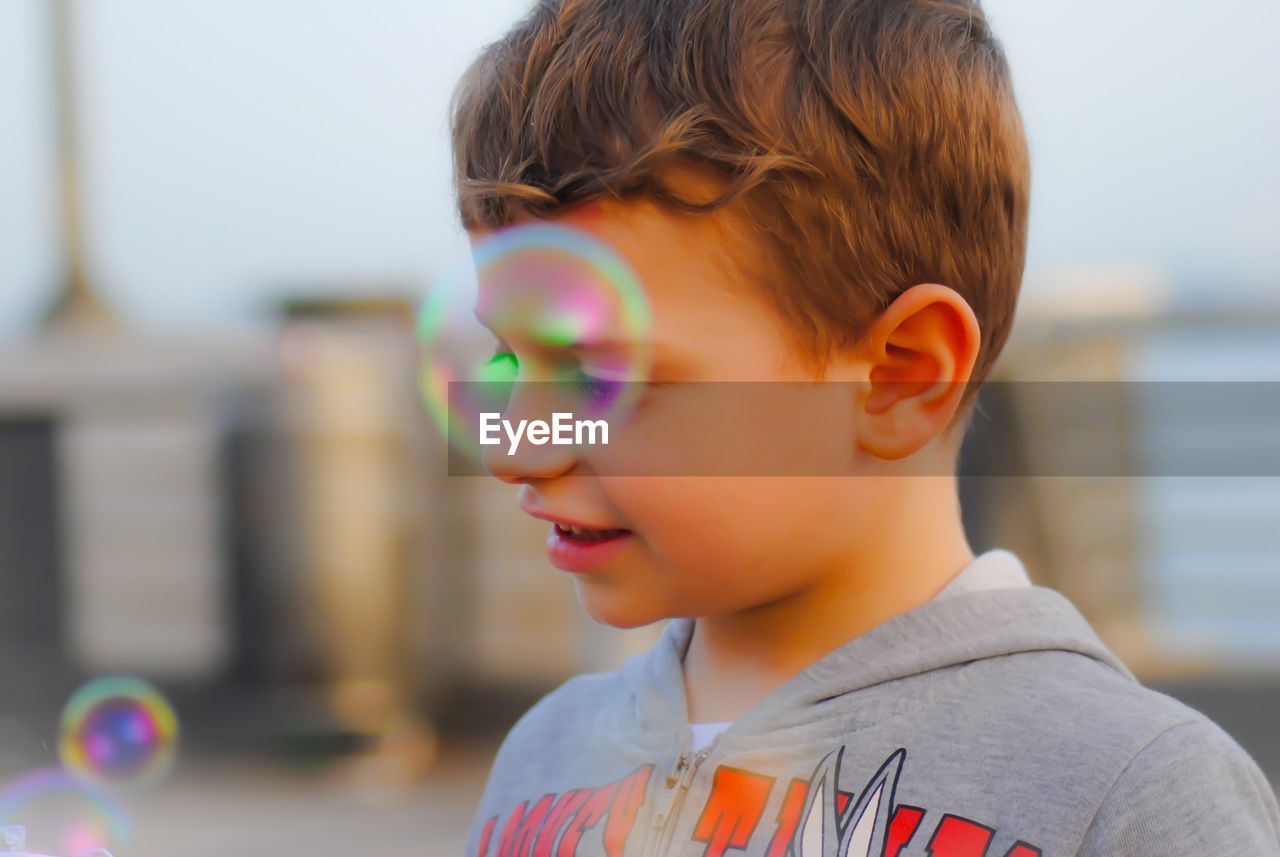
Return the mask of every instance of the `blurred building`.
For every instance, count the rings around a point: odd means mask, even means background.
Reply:
[[[544,568],[544,527],[517,512],[510,489],[491,480],[446,476],[447,455],[419,400],[410,307],[400,302],[299,302],[287,308],[278,330],[239,336],[149,338],[116,332],[48,334],[4,345],[0,357],[0,571],[3,674],[35,696],[64,694],[77,675],[124,672],[141,674],[174,687],[237,694],[269,730],[295,728],[299,717],[314,729],[433,737],[415,718],[483,701],[487,693],[514,694],[517,705],[577,672],[613,666],[657,631],[623,634],[601,629],[580,613],[569,578]]]
[[[1280,748],[1272,727],[1280,712],[1280,508],[1280,306],[1255,303],[1203,305],[1184,300],[1142,271],[1087,271],[1055,290],[1062,302],[1033,302],[1024,309],[992,384],[983,391],[977,419],[961,461],[962,489],[975,547],[1005,545],[1023,554],[1035,578],[1062,591],[1077,604],[1106,641],[1143,681],[1174,694],[1211,715],[1248,748],[1274,779],[1280,776]]]

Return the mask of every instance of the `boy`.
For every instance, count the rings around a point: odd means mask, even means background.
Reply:
[[[467,857],[709,855],[737,853],[773,857],[1030,857],[1034,855],[1280,855],[1280,816],[1268,784],[1247,754],[1203,715],[1139,685],[1061,595],[1030,585],[1016,557],[1000,551],[973,557],[960,524],[953,465],[966,410],[1008,334],[1023,266],[1029,178],[1026,145],[1004,57],[977,4],[958,0],[547,0],[478,60],[461,87],[453,121],[462,221],[477,239],[513,224],[546,221],[583,231],[623,256],[643,282],[651,313],[651,376],[656,381],[844,382],[861,391],[849,403],[843,447],[823,447],[844,477],[617,475],[596,469],[589,450],[546,445],[487,455],[487,468],[519,489],[521,508],[548,522],[551,561],[573,574],[582,606],[596,620],[623,628],[672,618],[657,645],[614,672],[577,676],[540,701],[513,728],[499,751],[466,848]],[[496,329],[502,351],[523,368],[545,358],[519,329]],[[662,413],[666,391],[656,388],[645,414]]]

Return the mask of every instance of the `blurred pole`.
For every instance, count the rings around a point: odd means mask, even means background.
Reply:
[[[436,731],[415,711],[410,639],[410,519],[406,514],[414,487],[399,380],[402,376],[403,334],[391,325],[336,318],[327,322],[291,323],[287,332],[298,366],[295,388],[302,416],[298,437],[309,572],[333,710],[347,731],[371,740],[355,767],[356,784],[385,793],[410,786],[424,776],[436,759]]]
[[[42,326],[47,330],[71,330],[76,332],[114,328],[117,323],[115,315],[89,284],[85,267],[80,181],[78,106],[74,39],[73,0],[49,0],[57,119],[58,161],[64,246],[64,278],[42,317]]]

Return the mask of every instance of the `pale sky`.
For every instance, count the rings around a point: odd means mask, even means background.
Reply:
[[[417,290],[464,247],[450,200],[446,107],[453,84],[473,54],[523,12],[528,0],[472,0],[463,4],[409,0],[81,0],[79,24],[90,261],[102,289],[130,320],[150,328],[207,328],[241,324],[259,314],[281,290],[338,287]],[[1033,150],[1034,188],[1028,290],[1063,268],[1134,266],[1148,267],[1202,296],[1276,293],[1280,283],[1280,57],[1280,4],[1273,0],[1089,0],[988,0],[985,4],[1010,56]],[[22,331],[56,278],[58,258],[49,94],[46,0],[0,0],[0,336]]]

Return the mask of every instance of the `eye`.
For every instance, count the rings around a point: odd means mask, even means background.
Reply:
[[[516,379],[519,369],[519,361],[515,354],[503,345],[499,345],[492,356],[479,367],[477,380],[483,382],[512,382]]]
[[[511,393],[519,371],[519,361],[515,354],[501,345],[486,361],[478,366],[472,384],[468,386],[467,395],[474,398],[477,407],[482,407],[486,410],[505,411],[509,403]]]

